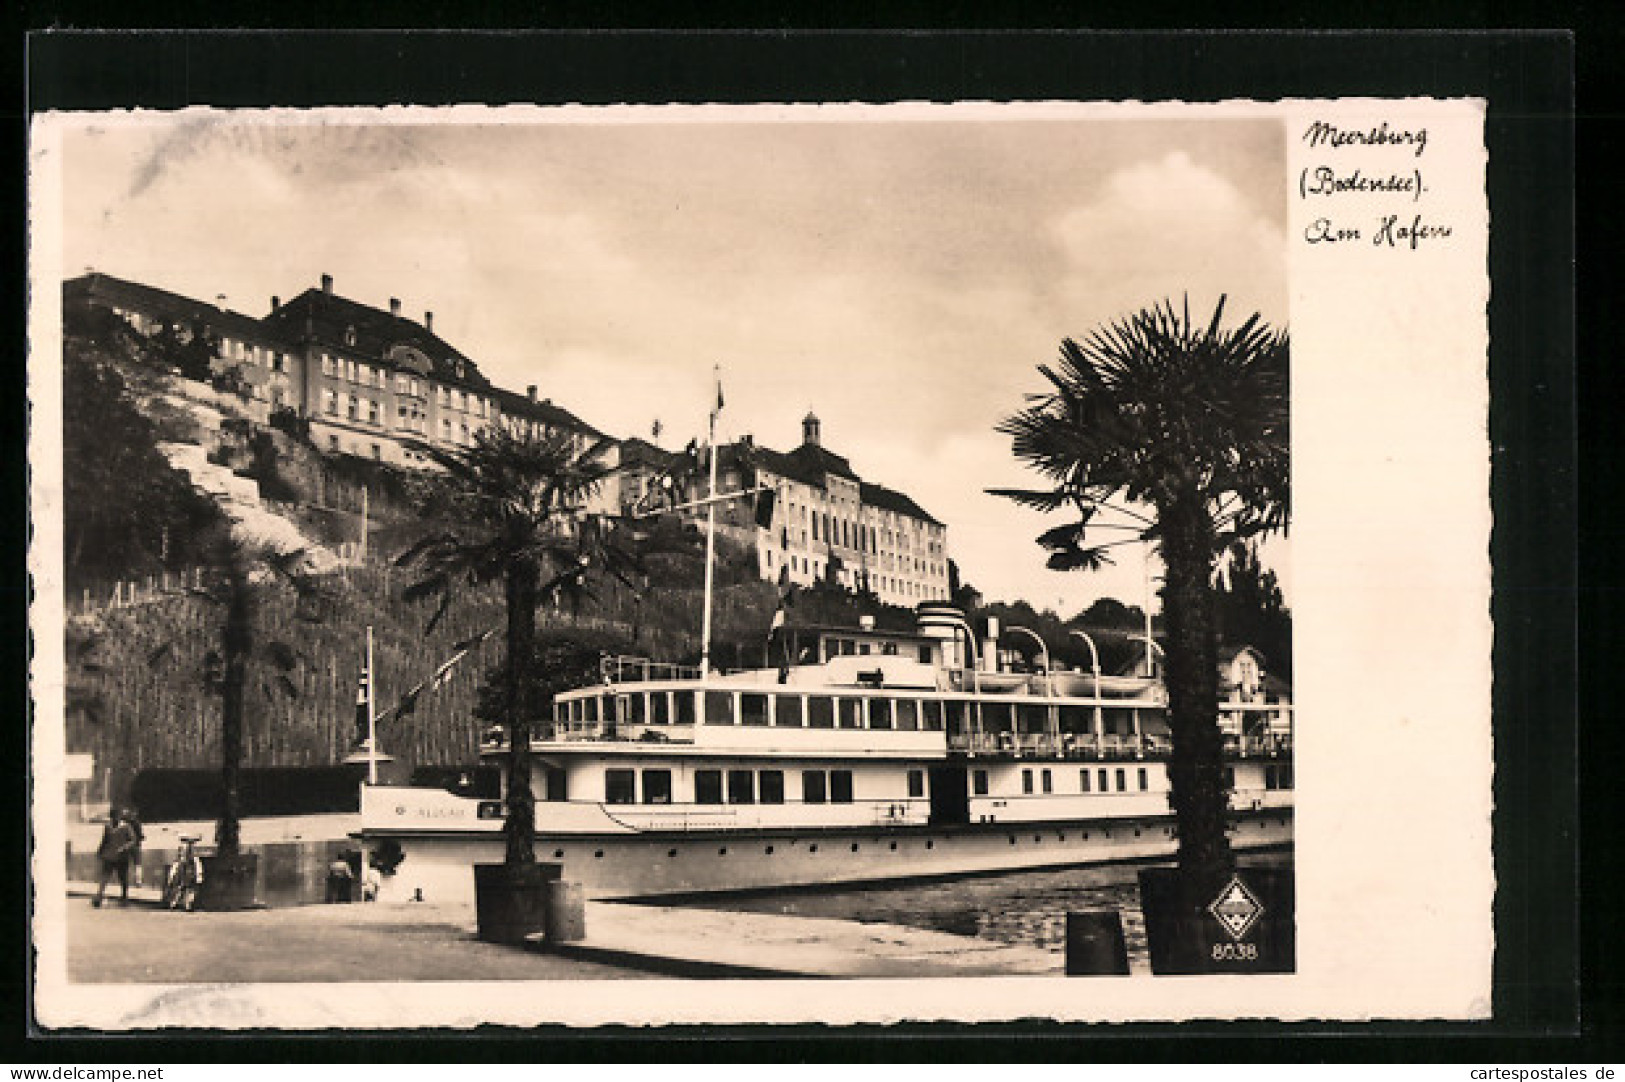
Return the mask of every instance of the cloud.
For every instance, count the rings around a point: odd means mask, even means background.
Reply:
[[[1238,317],[1258,310],[1275,325],[1286,323],[1286,241],[1276,222],[1257,211],[1229,179],[1192,160],[1185,151],[1172,151],[1161,158],[1124,167],[1107,178],[1098,198],[1062,213],[1052,225],[1052,236],[1067,260],[1064,291],[1088,314],[1085,327],[1122,316],[1165,298],[1177,300],[1188,294],[1194,310],[1209,308],[1222,293],[1230,296],[1227,311]]]

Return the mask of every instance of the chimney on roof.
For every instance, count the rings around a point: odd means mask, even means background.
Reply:
[[[320,278],[322,293],[331,295],[333,291],[333,279],[331,275],[324,273]]]
[[[535,402],[537,400],[538,386],[533,384],[534,385],[528,385],[526,389],[528,398],[531,402]]]
[[[433,331],[433,311],[426,311],[424,317],[424,326],[426,330],[432,333]]]
[[[271,312],[274,313],[280,308],[280,300],[278,296],[273,295],[270,300],[270,304]]]
[[[401,303],[399,299],[393,297],[389,299],[390,314],[395,317],[400,317]]]

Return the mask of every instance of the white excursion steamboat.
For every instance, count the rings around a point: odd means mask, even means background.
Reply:
[[[597,898],[643,897],[956,875],[1163,857],[1176,848],[1166,763],[1171,750],[1164,689],[1155,677],[1002,670],[994,640],[978,645],[962,615],[949,605],[925,604],[912,633],[803,627],[783,629],[783,656],[802,661],[778,668],[710,674],[631,659],[604,659],[601,683],[557,696],[553,717],[533,734],[536,855]],[[383,898],[472,901],[472,864],[502,860],[503,806],[498,791],[463,788],[363,786],[362,820],[368,846],[404,855],[383,888]],[[1259,683],[1256,654],[1243,650],[1228,663],[1221,712],[1231,790],[1232,842],[1239,849],[1283,845],[1293,837],[1292,706]],[[482,756],[499,766],[508,749],[493,739]]]

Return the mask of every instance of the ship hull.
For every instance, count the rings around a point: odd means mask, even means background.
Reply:
[[[1167,858],[1175,854],[1176,842],[1171,816],[1138,818],[884,828],[780,829],[674,833],[537,835],[536,860],[561,864],[564,879],[582,884],[588,898],[634,899],[947,877]],[[503,844],[499,834],[446,834],[395,837],[404,857],[384,884],[380,900],[474,904],[472,864],[502,861]],[[1278,847],[1292,843],[1293,811],[1288,807],[1235,814],[1231,843],[1239,850]]]

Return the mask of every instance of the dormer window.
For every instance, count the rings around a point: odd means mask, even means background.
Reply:
[[[344,335],[345,344],[350,347],[354,347],[356,343],[356,330],[353,324],[346,327]]]

